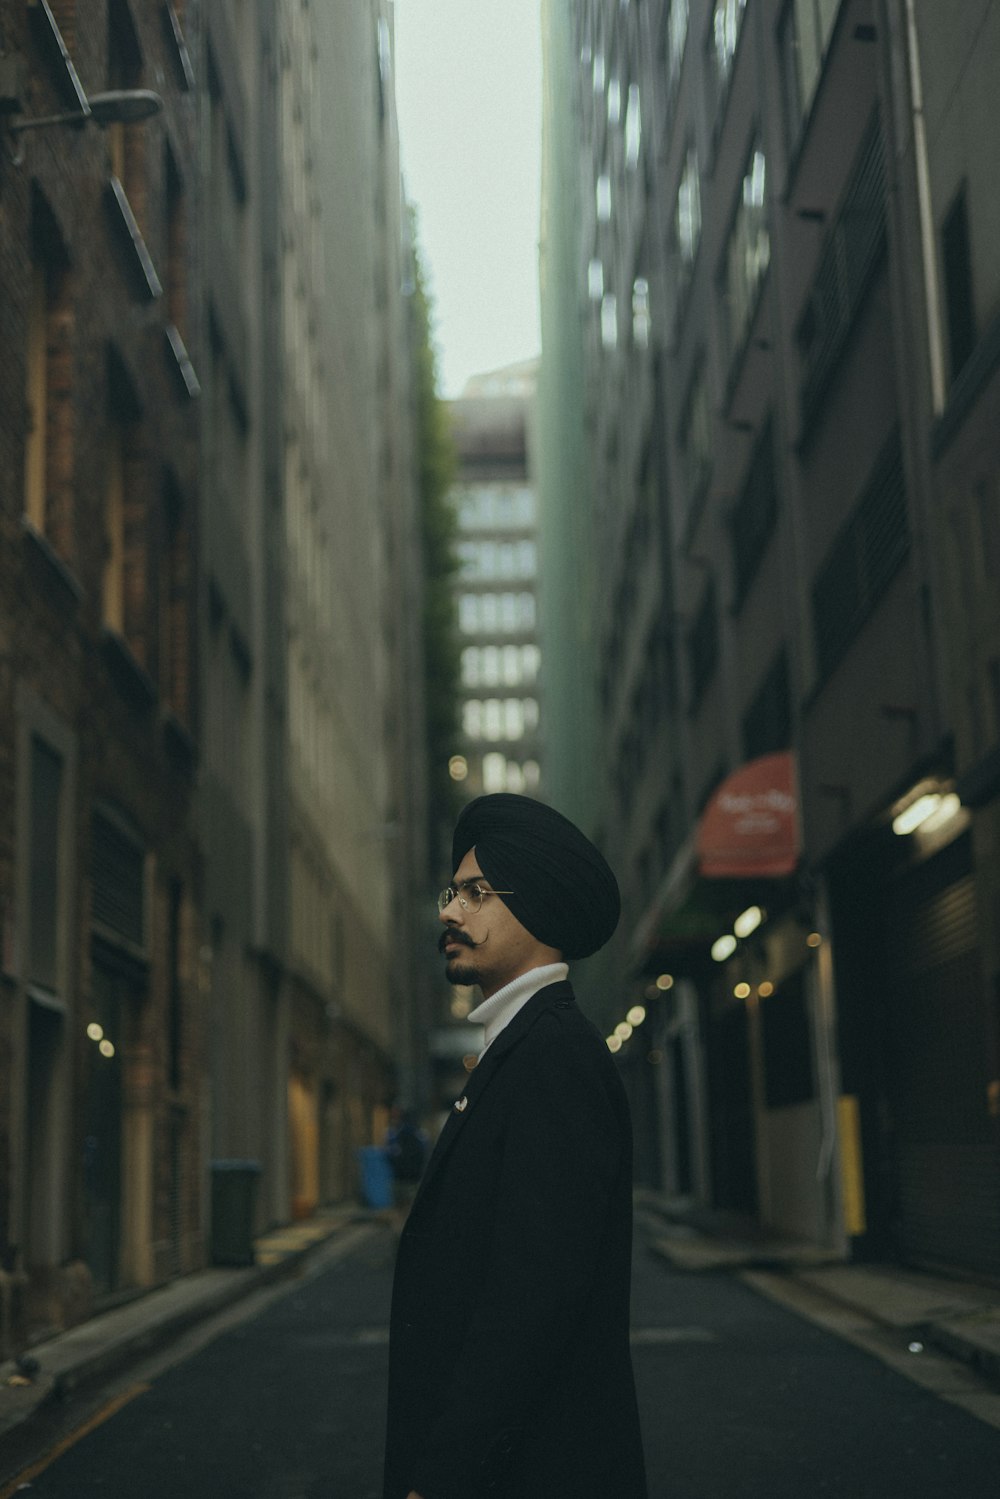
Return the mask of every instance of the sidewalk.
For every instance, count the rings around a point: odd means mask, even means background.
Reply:
[[[19,1365],[15,1360],[0,1364],[0,1440],[27,1421],[43,1406],[91,1381],[121,1369],[171,1342],[192,1326],[220,1312],[268,1284],[294,1276],[311,1256],[333,1239],[353,1237],[350,1230],[379,1219],[380,1215],[354,1205],[320,1212],[314,1218],[271,1231],[255,1240],[256,1264],[243,1268],[212,1267],[187,1275],[93,1318],[32,1348]]]
[[[900,1339],[930,1345],[965,1363],[987,1378],[1000,1383],[1000,1289],[891,1265],[847,1263],[835,1252],[773,1236],[732,1218],[689,1209],[653,1192],[638,1192],[636,1205],[659,1220],[652,1232],[651,1247],[678,1269],[693,1272],[766,1270],[783,1276],[899,1335]]]

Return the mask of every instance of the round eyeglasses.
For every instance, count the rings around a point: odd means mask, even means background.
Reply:
[[[483,885],[480,879],[469,879],[452,886],[448,886],[439,893],[437,901],[439,914],[443,912],[456,898],[464,911],[478,913],[481,909],[484,899],[491,895],[510,895],[516,893],[509,890],[494,890]]]

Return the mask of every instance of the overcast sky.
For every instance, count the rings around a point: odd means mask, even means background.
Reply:
[[[541,54],[539,0],[395,0],[396,90],[406,191],[418,212],[418,240],[432,298],[441,394],[456,397],[468,376],[529,358],[539,353],[537,261],[541,141]]]

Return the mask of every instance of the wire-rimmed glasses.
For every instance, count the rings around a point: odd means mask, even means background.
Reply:
[[[490,895],[510,895],[516,893],[509,890],[495,890],[485,887],[480,877],[462,881],[455,885],[448,886],[439,893],[437,901],[439,914],[443,912],[456,898],[463,910],[474,914],[480,911],[485,898]]]

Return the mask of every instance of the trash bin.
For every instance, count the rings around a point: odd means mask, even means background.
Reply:
[[[394,1201],[394,1178],[388,1153],[385,1148],[378,1146],[367,1146],[359,1149],[358,1154],[360,1163],[362,1196],[367,1206],[375,1209],[392,1208]]]
[[[247,1266],[255,1264],[254,1237],[256,1191],[261,1168],[259,1162],[252,1160],[227,1160],[211,1161],[211,1246],[212,1262],[217,1265]]]

